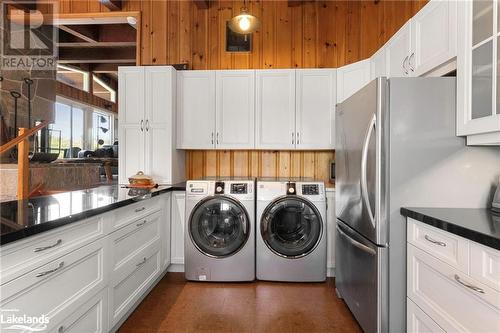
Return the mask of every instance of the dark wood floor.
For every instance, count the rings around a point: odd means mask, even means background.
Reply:
[[[182,273],[168,273],[151,292],[119,330],[120,333],[137,332],[141,333],[166,332],[215,332],[219,333],[232,332],[277,332],[297,333],[330,332],[361,332],[360,328],[344,303],[335,296],[333,278],[324,283],[279,283],[269,282],[237,283],[201,283],[185,281]]]

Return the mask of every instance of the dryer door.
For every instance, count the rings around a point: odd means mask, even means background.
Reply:
[[[297,258],[305,256],[312,252],[320,242],[323,231],[323,223],[321,215],[315,206],[307,200],[301,197],[287,196],[278,199],[269,204],[263,214],[260,222],[261,234],[265,243],[271,251],[285,258]]]
[[[194,208],[189,219],[189,234],[193,243],[199,251],[208,256],[216,258],[222,258],[230,256],[238,252],[245,244],[249,238],[250,230],[250,223],[248,215],[244,207],[237,201],[231,198],[223,196],[212,196],[200,201]]]

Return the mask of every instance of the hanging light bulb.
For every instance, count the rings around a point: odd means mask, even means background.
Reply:
[[[240,11],[240,14],[232,18],[229,24],[229,28],[233,31],[240,34],[249,34],[255,32],[260,26],[260,22],[258,18],[250,14],[246,6],[246,0],[243,6]]]

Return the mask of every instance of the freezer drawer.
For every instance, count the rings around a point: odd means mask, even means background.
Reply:
[[[355,317],[365,332],[383,332],[387,330],[387,324],[388,314],[387,310],[388,298],[386,286],[387,282],[387,260],[388,252],[386,247],[378,247],[361,236],[341,221],[337,219],[336,254],[336,287],[339,294],[344,300]]]

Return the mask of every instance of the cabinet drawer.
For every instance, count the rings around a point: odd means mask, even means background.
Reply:
[[[103,221],[101,217],[96,217],[78,222],[56,230],[32,237],[1,247],[0,256],[0,266],[1,284],[5,284],[15,278],[20,276],[61,256],[104,236]]]
[[[435,321],[440,327],[449,332],[500,332],[500,294],[493,289],[478,282],[459,271],[411,245],[408,245],[408,280],[407,289],[408,297]],[[481,289],[474,290],[465,285],[474,286]]]
[[[118,229],[136,220],[161,209],[161,205],[158,197],[142,200],[136,203],[131,204],[116,210],[114,220],[114,230]]]
[[[107,282],[106,274],[105,251],[106,243],[103,238],[36,269],[0,287],[2,298],[0,306],[3,310],[18,310],[16,315],[37,316],[45,315],[51,319],[47,329],[52,329],[51,325],[61,321],[86,302],[100,290],[104,288]]]
[[[490,287],[500,292],[500,251],[472,242],[470,242],[470,276]]]
[[[445,333],[445,331],[436,323],[412,301],[407,297],[407,332],[412,333],[421,333],[425,332],[438,333]]]
[[[462,238],[430,226],[424,224],[409,218],[408,233],[408,242],[422,250],[458,269],[468,274],[468,241]]]
[[[161,250],[160,241],[158,240],[142,250],[131,258],[125,265],[123,265],[113,273],[109,290],[110,295],[109,299],[110,305],[110,323],[112,327],[121,319],[134,304],[144,293],[161,273]]]
[[[107,312],[108,308],[107,299],[107,289],[104,289],[95,296],[79,308],[61,323],[55,326],[51,333],[104,333],[108,332],[108,323]]]
[[[160,238],[161,232],[161,212],[157,212],[138,220],[111,234],[110,239],[112,243],[111,247],[113,271],[126,263],[138,251],[142,248],[147,246]]]

